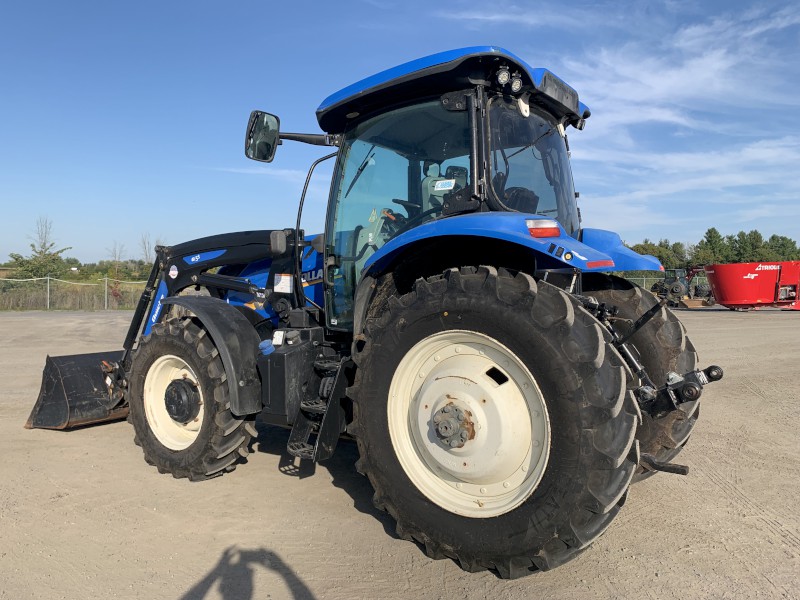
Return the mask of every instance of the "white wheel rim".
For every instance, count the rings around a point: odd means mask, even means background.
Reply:
[[[151,430],[158,440],[167,448],[177,451],[183,450],[190,446],[196,439],[202,426],[205,411],[203,407],[204,400],[202,389],[195,374],[189,365],[182,359],[173,355],[164,355],[155,360],[148,371],[144,384],[143,399],[145,415]],[[197,387],[200,398],[201,407],[199,413],[195,419],[185,424],[173,420],[167,411],[165,400],[165,395],[167,388],[172,381],[184,379],[192,382]]]
[[[405,472],[420,492],[440,507],[453,513],[474,518],[494,517],[513,510],[531,495],[539,483],[547,465],[550,447],[550,424],[546,406],[540,389],[527,367],[512,351],[489,336],[470,331],[454,330],[432,335],[418,342],[405,356],[398,366],[392,379],[387,406],[389,431],[393,447]],[[433,420],[449,404],[452,411],[457,407],[470,423],[474,436],[461,447],[449,447]]]

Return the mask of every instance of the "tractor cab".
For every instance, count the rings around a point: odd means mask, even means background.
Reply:
[[[327,217],[324,250],[326,313],[329,327],[351,329],[354,320],[353,309],[356,286],[369,268],[409,241],[452,235],[470,222],[451,218],[502,212],[528,216],[515,221],[526,235],[531,224],[576,246],[580,223],[569,160],[566,128],[571,125],[581,130],[590,113],[573,89],[546,69],[533,69],[513,54],[495,47],[478,47],[447,52],[417,60],[365,79],[327,98],[316,112],[321,127],[328,133],[312,142],[339,146]],[[248,127],[246,153],[251,159],[271,161],[279,139],[298,139],[298,134],[279,134],[277,117],[255,111]],[[479,237],[495,237],[497,224],[484,220],[474,233]],[[561,244],[556,244],[557,258],[576,256]]]

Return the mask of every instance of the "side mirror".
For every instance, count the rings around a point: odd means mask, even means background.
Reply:
[[[274,157],[277,145],[279,144],[279,118],[271,114],[256,110],[251,113],[248,124],[245,143],[245,153],[248,158],[259,161],[266,162],[271,162]]]

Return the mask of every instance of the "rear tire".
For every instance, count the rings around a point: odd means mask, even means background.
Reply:
[[[673,312],[664,307],[639,331],[627,342],[634,347],[649,376],[656,386],[665,385],[667,373],[673,371],[681,375],[696,369],[697,353],[686,333],[686,329]],[[642,413],[642,424],[637,433],[641,452],[651,454],[661,461],[670,462],[685,446],[699,416],[699,401],[683,403],[680,408],[655,419],[646,413]],[[604,303],[617,306],[619,310],[618,316],[633,322],[659,301],[636,285],[624,289],[585,290],[585,293]],[[654,473],[641,468],[634,479],[635,482],[648,477]]]
[[[699,284],[695,287],[694,296],[696,298],[700,298],[704,299],[709,297],[711,293],[711,289],[709,285],[705,284]]]
[[[420,543],[431,558],[452,557],[467,571],[494,570],[507,579],[558,566],[575,557],[607,528],[623,504],[639,458],[635,434],[640,415],[632,394],[625,389],[631,374],[595,319],[561,290],[522,273],[515,275],[489,267],[452,269],[441,276],[417,280],[410,294],[389,297],[382,314],[367,320],[364,343],[356,345],[356,380],[349,392],[355,403],[353,428],[361,457],[357,466],[374,485],[374,504],[396,518],[398,536]],[[446,406],[461,413],[465,438],[445,437],[440,424]]]
[[[193,481],[206,479],[233,470],[238,462],[247,455],[249,442],[256,435],[252,418],[236,417],[231,413],[225,372],[216,346],[199,322],[190,317],[154,324],[150,334],[142,339],[134,354],[129,381],[129,419],[135,430],[135,443],[141,446],[146,461],[163,473],[170,473],[177,478],[188,478]],[[173,407],[168,406],[167,396],[171,396]]]

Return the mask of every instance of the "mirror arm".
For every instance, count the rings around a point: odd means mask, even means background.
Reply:
[[[288,133],[281,132],[278,137],[282,140],[298,141],[309,144],[321,146],[339,146],[340,135],[316,134]]]

